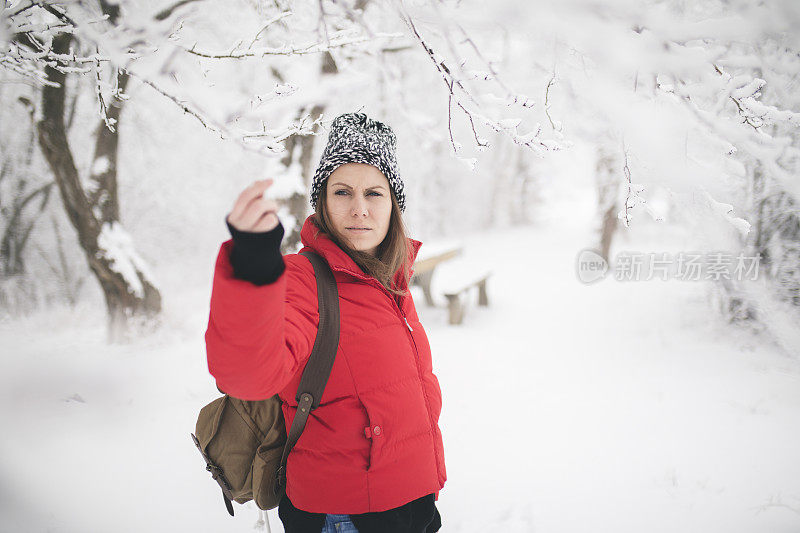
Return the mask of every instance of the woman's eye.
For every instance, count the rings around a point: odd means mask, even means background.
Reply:
[[[342,189],[337,191],[333,194],[338,195],[346,195],[350,193],[346,190]],[[382,194],[378,192],[374,191],[370,191],[367,195],[382,196]]]

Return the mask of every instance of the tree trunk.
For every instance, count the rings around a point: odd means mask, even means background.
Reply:
[[[24,124],[24,150],[15,151],[13,147],[7,151],[0,149],[3,159],[0,169],[0,184],[6,180],[15,180],[14,185],[6,189],[15,191],[0,200],[0,211],[5,225],[0,240],[0,278],[9,278],[13,276],[24,276],[26,272],[24,259],[26,246],[36,223],[47,206],[54,185],[53,181],[43,184],[38,180],[32,164],[35,149],[36,133],[33,118],[35,114],[34,106],[27,97],[21,96],[16,100],[26,108],[32,121],[31,128]],[[37,212],[31,213],[29,209],[38,200]],[[16,132],[23,131],[23,124],[17,124]],[[5,206],[2,200],[8,202]]]
[[[293,134],[285,140],[286,153],[281,160],[281,164],[288,169],[296,159],[300,166],[306,191],[310,190],[314,169],[312,159],[315,137],[310,135],[301,135]],[[294,193],[287,201],[290,212],[297,222],[294,227],[289,230],[282,244],[282,253],[294,252],[300,242],[300,230],[309,210],[308,193]],[[323,112],[324,106],[316,105],[312,108],[311,115],[314,120]],[[299,115],[303,114],[305,110],[301,109]],[[296,154],[295,150],[299,150],[299,154]]]
[[[619,167],[618,160],[613,151],[601,145],[598,149],[596,164],[596,179],[598,195],[598,211],[600,219],[599,253],[608,264],[610,251],[613,238],[618,226],[617,213],[619,209],[618,201],[621,181],[621,171]]]
[[[281,160],[281,164],[288,169],[296,159],[300,163],[301,173],[304,179],[305,191],[310,191],[314,170],[312,158],[316,136],[308,135],[301,136],[294,134],[285,139],[286,153]],[[283,254],[295,251],[300,243],[300,233],[309,209],[308,192],[294,194],[287,201],[290,213],[296,220],[295,227],[290,229],[284,239],[281,248]],[[322,56],[321,75],[334,75],[339,72],[331,53],[327,52]],[[314,121],[323,113],[325,106],[317,103],[311,110],[311,116]],[[305,109],[300,109],[298,116],[304,115]],[[299,155],[295,156],[295,150],[299,150]]]
[[[497,133],[494,137],[494,165],[495,170],[493,174],[491,200],[488,221],[489,227],[504,226],[514,221],[510,212],[513,207],[514,197],[513,188],[515,167],[509,163],[515,155],[513,143],[506,142],[501,133]]]
[[[0,277],[22,276],[26,272],[24,260],[24,253],[26,245],[38,218],[44,211],[49,199],[53,183],[51,182],[30,192],[26,192],[23,196],[12,199],[12,204],[8,209],[8,217],[6,221],[6,227],[0,240]],[[25,208],[34,201],[41,196],[37,214],[32,217],[25,217]],[[18,180],[18,189],[23,189],[26,184],[24,178]]]
[[[66,212],[75,230],[92,272],[102,287],[108,312],[109,340],[113,342],[124,338],[129,319],[136,315],[152,317],[161,311],[161,295],[146,275],[146,266],[136,253],[131,251],[127,236],[119,222],[119,207],[116,176],[116,161],[121,101],[110,102],[107,117],[117,120],[114,131],[109,131],[102,121],[97,136],[94,164],[90,181],[92,188],[90,194],[86,192],[78,174],[67,138],[64,122],[64,105],[66,94],[66,74],[48,65],[45,71],[48,80],[59,85],[44,87],[42,97],[42,118],[37,125],[40,146],[56,180]],[[62,34],[53,39],[53,52],[60,54],[68,53],[72,39],[72,34]],[[128,77],[122,74],[119,78],[120,87],[124,88]]]

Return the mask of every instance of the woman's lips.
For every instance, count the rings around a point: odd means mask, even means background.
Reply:
[[[349,231],[357,233],[361,233],[372,230],[369,228],[345,228]]]

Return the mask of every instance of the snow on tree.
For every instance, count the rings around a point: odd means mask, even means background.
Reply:
[[[13,3],[4,17],[8,45],[0,51],[1,64],[9,72],[39,84],[42,94],[59,90],[57,78],[80,75],[91,81],[106,146],[113,145],[132,92],[145,88],[195,121],[200,131],[264,157],[263,176],[277,178],[274,192],[286,203],[281,215],[288,228],[284,252],[297,247],[299,225],[309,211],[306,190],[322,145],[317,140],[337,113],[360,108],[376,111],[398,130],[401,170],[422,177],[409,182],[409,195],[420,198],[408,218],[424,222],[422,232],[528,221],[539,179],[551,154],[592,146],[597,152],[599,247],[608,255],[615,232],[636,223],[641,213],[661,221],[666,214],[650,205],[652,198],[667,195],[673,200],[666,222],[680,219],[700,227],[708,246],[762,254],[770,277],[764,292],[798,307],[798,252],[797,107],[798,39],[794,33],[800,10],[788,1],[769,6],[738,0],[691,2],[672,0],[576,0],[556,3],[501,0],[488,7],[454,1],[334,2],[304,3],[283,0],[271,4],[237,1],[221,4],[177,2],[148,12],[141,2],[87,2]],[[89,243],[97,239],[104,224],[119,223],[115,150],[96,148],[93,161],[78,181],[92,219]],[[758,302],[727,281],[730,305],[755,318]],[[60,186],[64,198],[81,206],[81,195]],[[46,120],[48,107],[42,105],[36,112]],[[138,286],[118,276],[128,290]]]

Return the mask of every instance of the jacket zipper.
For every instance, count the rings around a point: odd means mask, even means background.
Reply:
[[[362,275],[346,269],[333,268],[336,270],[349,274],[370,284],[382,291],[384,295],[388,297],[396,311],[399,317],[403,319],[408,329],[413,332],[413,329],[410,325],[405,315],[390,292],[382,285],[373,278]],[[415,349],[416,354],[416,345],[414,345]],[[413,342],[413,335],[412,340]]]
[[[415,362],[417,365],[418,373],[421,382],[426,409],[429,419],[429,423],[431,427],[431,431],[433,431],[433,422],[430,418],[431,410],[430,402],[424,388],[424,384],[419,367],[420,363],[418,349],[417,345],[412,333],[409,334],[414,351],[415,358]],[[437,475],[438,479],[441,475],[439,466],[439,462],[436,450],[435,437],[432,432],[431,438],[432,438],[434,461],[436,465]],[[404,314],[403,317],[410,332],[413,331]]]
[[[409,335],[414,352],[415,362],[417,365],[419,375],[419,357],[418,348],[415,340],[412,334],[413,330],[406,317],[389,291],[373,278],[362,275],[346,269],[335,269],[347,273],[376,287],[384,293],[390,300],[393,306],[398,312],[399,316],[401,316],[410,332]],[[427,395],[424,391],[424,384],[423,387],[423,394],[432,430],[432,421],[430,421],[430,404]],[[440,478],[439,463],[436,453],[436,447],[434,442],[434,461],[436,465],[437,474]],[[420,380],[422,378],[420,373]]]

